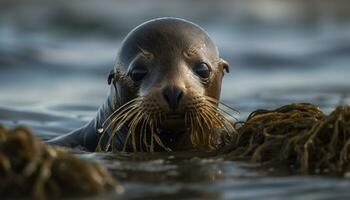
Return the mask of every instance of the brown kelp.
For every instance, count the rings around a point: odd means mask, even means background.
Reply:
[[[113,142],[114,138],[118,132],[123,126],[127,126],[127,136],[124,142],[123,150],[124,152],[130,139],[133,151],[136,152],[144,149],[148,152],[155,152],[155,143],[167,151],[173,150],[163,144],[160,135],[161,133],[158,127],[167,116],[166,113],[159,108],[155,100],[146,100],[142,97],[138,97],[128,102],[114,111],[105,121],[99,131],[102,135],[99,143],[97,146],[97,151],[107,151],[115,149]],[[188,104],[184,118],[184,120],[189,129],[190,142],[194,148],[199,147],[208,147],[210,150],[214,148],[215,139],[219,129],[223,129],[228,133],[235,133],[234,125],[231,120],[227,119],[226,115],[236,118],[226,110],[238,112],[236,110],[221,102],[213,98],[206,96],[202,96],[195,99],[192,103]],[[107,144],[102,145],[102,139],[105,133],[109,137]],[[141,141],[138,148],[137,140]]]
[[[315,105],[303,103],[287,105],[274,110],[258,110],[252,113],[244,123],[236,123],[239,134],[232,145],[228,157],[231,159],[239,159],[250,160],[255,162],[272,163],[279,162],[290,166],[304,174],[322,173],[343,174],[350,169],[349,155],[350,145],[350,107],[338,107],[328,116],[319,110]]]
[[[23,197],[23,196],[41,200],[48,199],[56,199],[61,197],[86,195],[90,195],[112,191],[121,191],[121,187],[103,167],[96,163],[79,158],[67,152],[61,148],[46,145],[41,141],[33,136],[27,128],[21,126],[7,131],[3,126],[0,125],[0,194],[1,198],[6,198]]]

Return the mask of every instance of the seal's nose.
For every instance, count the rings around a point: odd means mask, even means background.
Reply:
[[[169,86],[169,87],[164,88],[162,92],[163,96],[165,100],[168,104],[170,109],[173,111],[175,111],[178,107],[180,101],[183,95],[183,91],[180,88],[176,87],[172,86],[174,87]]]

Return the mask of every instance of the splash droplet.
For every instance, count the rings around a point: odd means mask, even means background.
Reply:
[[[104,129],[103,128],[99,128],[98,130],[97,128],[98,133],[103,133]]]

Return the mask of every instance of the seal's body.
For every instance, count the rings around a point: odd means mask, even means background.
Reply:
[[[152,151],[185,149],[202,144],[209,144],[208,141],[213,138],[206,129],[224,127],[225,125],[219,122],[224,118],[217,117],[216,108],[220,94],[222,78],[224,74],[224,70],[228,71],[228,64],[220,58],[217,48],[204,30],[192,23],[178,18],[159,18],[144,23],[132,30],[123,41],[115,67],[109,77],[111,87],[109,95],[105,103],[100,107],[96,117],[89,123],[76,131],[49,141],[52,144],[68,146],[82,146],[91,151],[97,149],[101,150]]]

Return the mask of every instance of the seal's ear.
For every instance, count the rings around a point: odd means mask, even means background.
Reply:
[[[221,66],[228,74],[229,72],[229,63],[223,59],[221,57],[219,60],[219,66]]]
[[[114,70],[111,70],[111,71],[108,76],[108,79],[107,80],[109,86],[112,82],[114,78],[115,80],[115,75]]]
[[[108,84],[109,86],[112,82],[114,83],[120,80],[121,79],[121,75],[119,70],[117,69],[116,71],[112,70],[110,72],[107,79]]]

